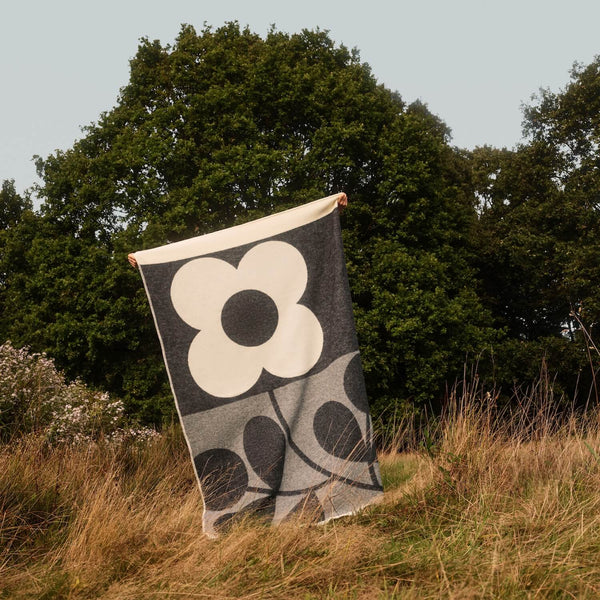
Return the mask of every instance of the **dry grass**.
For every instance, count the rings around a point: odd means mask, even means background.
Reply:
[[[548,394],[532,395],[516,414],[499,415],[490,408],[491,400],[471,389],[454,402],[421,451],[397,453],[390,450],[380,455],[386,493],[384,501],[354,516],[319,526],[288,524],[274,528],[243,522],[215,541],[201,535],[201,500],[184,443],[175,430],[144,446],[117,447],[103,444],[50,450],[33,437],[0,449],[0,499],[1,505],[0,598],[161,598],[600,598],[600,427],[597,413],[560,418],[551,411]]]

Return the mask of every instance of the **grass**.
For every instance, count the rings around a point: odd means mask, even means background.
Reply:
[[[515,414],[498,414],[493,408],[493,399],[466,389],[461,398],[455,399],[423,447],[402,443],[402,430],[397,437],[402,454],[391,448],[379,455],[386,492],[383,501],[358,514],[317,527],[291,523],[273,528],[246,521],[214,541],[201,535],[201,502],[184,442],[176,429],[147,444],[123,446],[100,444],[50,449],[34,436],[0,448],[0,598],[93,599],[269,598],[314,599],[409,598],[600,598],[600,413],[591,410],[584,416],[558,417],[546,392],[537,397],[535,389]]]

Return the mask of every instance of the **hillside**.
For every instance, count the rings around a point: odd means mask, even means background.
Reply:
[[[521,411],[510,418],[493,410],[494,399],[475,390],[466,390],[436,427],[431,425],[421,444],[411,442],[411,427],[399,428],[396,442],[412,450],[398,454],[392,447],[380,455],[386,493],[382,502],[355,516],[319,526],[297,523],[271,528],[247,520],[215,541],[201,535],[202,504],[185,446],[177,427],[145,442],[100,442],[52,447],[32,434],[0,448],[0,487],[2,500],[0,598],[305,598],[597,598],[600,585],[597,557],[600,528],[600,419],[597,410],[584,419],[576,416],[560,420],[549,411],[552,402],[542,384],[521,400]]]

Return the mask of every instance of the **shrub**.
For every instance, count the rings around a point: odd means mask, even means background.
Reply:
[[[129,423],[125,414],[123,402],[119,399],[111,399],[107,393],[92,390],[79,381],[67,382],[62,374],[57,370],[53,360],[42,354],[30,352],[28,348],[15,349],[9,341],[0,346],[0,440],[7,441],[29,433],[42,434],[51,444],[87,442],[103,438],[109,441],[120,442],[134,440],[144,440],[157,435],[154,430]]]

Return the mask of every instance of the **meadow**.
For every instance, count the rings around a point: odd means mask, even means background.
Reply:
[[[495,396],[472,384],[451,395],[443,417],[422,427],[411,421],[399,422],[380,455],[385,494],[382,501],[357,514],[317,526],[300,521],[270,528],[251,520],[239,523],[218,539],[207,539],[201,532],[202,502],[182,435],[177,426],[142,440],[119,441],[99,439],[83,443],[51,444],[40,435],[29,434],[0,446],[0,598],[73,599],[290,598],[307,599],[334,598],[598,598],[600,594],[600,412],[592,407],[584,413],[557,411],[551,383],[543,379],[516,399],[511,410],[498,410]]]

